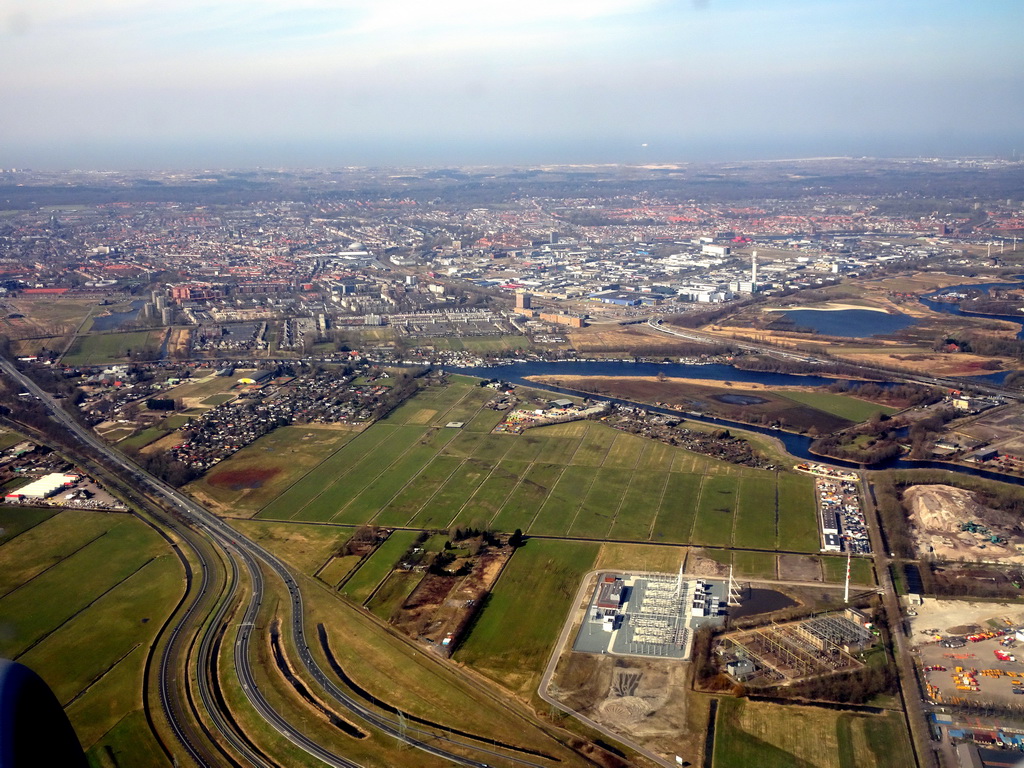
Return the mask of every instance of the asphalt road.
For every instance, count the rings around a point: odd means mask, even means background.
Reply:
[[[454,763],[472,768],[490,768],[488,763],[470,758],[408,735],[410,731],[425,734],[433,740],[444,739],[455,746],[508,763],[545,768],[540,764],[414,728],[370,709],[343,691],[320,667],[310,652],[304,633],[304,610],[299,585],[283,562],[176,489],[142,469],[77,422],[49,395],[5,358],[0,358],[0,368],[47,407],[52,417],[87,447],[119,469],[129,484],[161,498],[232,559],[236,558],[248,571],[252,584],[252,594],[237,637],[234,653],[236,671],[248,700],[270,725],[289,741],[327,764],[341,768],[361,768],[358,764],[327,750],[290,723],[269,704],[257,685],[252,670],[250,648],[256,616],[266,591],[261,562],[279,577],[288,591],[292,609],[291,632],[305,672],[323,688],[335,702],[360,720],[400,742]],[[209,754],[195,744],[194,731],[181,722],[182,716],[164,682],[173,678],[176,668],[165,650],[160,698],[172,728],[190,756],[200,765],[209,765]],[[196,599],[173,627],[167,649],[174,647],[194,619],[207,588],[207,576],[214,565],[196,548],[203,576]],[[226,740],[238,749],[237,735],[224,719],[214,717],[215,722]],[[248,749],[244,749],[245,757],[257,766],[271,765]],[[231,590],[221,603],[220,618],[239,581],[234,577]],[[202,693],[204,707],[213,705]],[[210,623],[208,632],[213,631],[214,623]]]

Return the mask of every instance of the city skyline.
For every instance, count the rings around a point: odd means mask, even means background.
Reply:
[[[286,5],[276,0],[175,3],[173,9],[133,0],[105,0],[83,6],[57,1],[12,4],[1,24],[7,112],[0,134],[0,166],[44,169],[438,164],[647,163],[834,155],[894,156],[1016,153],[1024,116],[1024,56],[1012,39],[1024,12],[1017,3],[911,2],[895,5],[866,0],[823,4],[796,0],[764,7],[754,2],[661,2],[657,0],[523,2],[502,6],[446,0],[425,7],[403,0],[376,3],[309,0]]]

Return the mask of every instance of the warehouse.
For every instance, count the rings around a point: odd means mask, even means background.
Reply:
[[[49,498],[65,488],[71,487],[81,478],[76,474],[50,473],[17,490],[7,494],[5,500],[9,502],[16,502],[24,500]]]

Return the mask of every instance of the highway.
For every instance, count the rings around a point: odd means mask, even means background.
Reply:
[[[304,633],[304,612],[300,587],[285,563],[174,488],[141,468],[80,424],[60,407],[59,403],[7,359],[0,357],[0,369],[46,406],[51,416],[88,448],[117,468],[132,487],[162,499],[209,541],[221,549],[226,560],[242,563],[251,579],[251,595],[235,643],[233,660],[244,692],[251,705],[283,737],[326,764],[340,768],[361,768],[358,764],[329,751],[291,724],[267,702],[253,675],[251,646],[256,618],[266,590],[261,563],[277,575],[288,590],[291,606],[291,635],[306,673],[322,687],[335,702],[364,723],[407,745],[457,764],[477,768],[489,768],[489,764],[451,751],[410,736],[408,732],[421,733],[432,739],[442,739],[463,749],[516,764],[544,768],[540,764],[411,727],[374,711],[346,693],[323,671],[310,652]],[[197,744],[196,727],[187,718],[172,688],[181,682],[177,677],[187,627],[200,616],[200,608],[209,589],[212,569],[217,566],[203,551],[203,546],[193,546],[203,575],[191,605],[174,623],[161,660],[160,700],[172,729],[190,757],[199,765],[211,765],[211,748]],[[206,681],[199,684],[201,698],[222,736],[252,765],[272,767],[222,716],[213,714],[218,709]],[[221,597],[216,618],[221,622],[238,587],[237,569],[233,564],[227,592]],[[200,658],[205,668],[210,670],[212,642],[206,642],[219,622],[208,622],[207,636],[200,644]]]

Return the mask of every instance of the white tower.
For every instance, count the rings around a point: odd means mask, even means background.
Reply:
[[[851,553],[849,550],[847,563],[845,580],[844,603],[849,604],[850,581],[851,559]]]
[[[740,605],[740,599],[739,590],[735,585],[733,574],[733,568],[730,564],[728,591],[727,605],[732,606],[736,606]]]
[[[757,283],[757,252],[755,249],[752,253],[751,262],[751,281],[754,291],[756,291]]]

